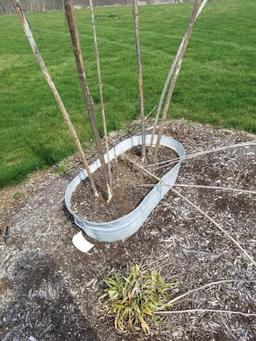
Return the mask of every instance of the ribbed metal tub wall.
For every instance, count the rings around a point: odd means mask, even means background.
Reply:
[[[164,197],[176,181],[180,167],[182,161],[179,161],[175,166],[162,177],[162,182],[158,182],[135,209],[128,214],[112,221],[106,222],[94,222],[85,220],[78,216],[72,209],[71,203],[72,195],[78,185],[87,178],[87,174],[85,171],[81,171],[71,182],[66,189],[65,198],[65,204],[68,210],[73,217],[75,224],[85,232],[90,237],[97,240],[107,242],[112,242],[125,239],[138,231],[153,210]],[[126,139],[119,143],[109,151],[109,157],[110,161],[122,154],[135,147],[141,145],[142,141],[142,135],[136,135]],[[184,148],[182,144],[176,140],[168,136],[161,136],[160,144],[175,151],[181,160],[184,158],[185,154]],[[92,173],[96,171],[101,165],[99,160],[96,160],[90,167]],[[146,145],[149,145],[151,140],[151,134],[146,135]],[[153,143],[156,143],[157,136],[155,136]],[[105,155],[105,159],[107,160],[107,155]]]

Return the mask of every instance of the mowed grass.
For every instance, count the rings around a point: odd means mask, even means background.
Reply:
[[[218,0],[210,1],[196,25],[185,59],[170,110],[170,118],[182,117],[193,120],[242,129],[252,132],[256,132],[256,27],[255,23],[256,11],[256,0]],[[31,171],[54,163],[73,152],[74,146],[61,115],[33,57],[17,17],[13,15],[0,18],[0,187],[18,181]],[[111,8],[97,8],[96,14],[98,37],[102,66],[102,73],[109,130],[119,129],[124,123],[138,117],[137,80],[131,7],[113,7]],[[186,28],[192,8],[191,4],[140,7],[141,19],[141,37],[144,71],[145,106],[147,113],[157,104],[170,62],[174,56]],[[63,12],[56,12],[29,14],[28,18],[42,54],[85,147],[92,139],[79,86],[68,32]],[[82,46],[86,60],[88,77],[96,106],[97,115],[100,119],[99,99],[89,10],[76,11]]]

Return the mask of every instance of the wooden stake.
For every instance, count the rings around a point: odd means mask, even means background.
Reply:
[[[163,128],[166,121],[167,116],[170,106],[172,100],[173,94],[180,71],[187,47],[192,34],[193,28],[196,21],[203,8],[206,4],[208,0],[195,0],[193,10],[190,19],[188,28],[184,36],[168,75],[163,91],[166,92],[167,87],[166,84],[169,80],[170,84],[166,99],[160,124],[157,140],[155,147],[155,151],[153,160],[156,161],[161,137],[163,132]],[[162,92],[159,105],[163,106],[162,105],[163,100],[164,96]]]
[[[140,39],[139,32],[139,19],[138,4],[137,0],[133,0],[133,9],[134,31],[135,36],[136,52],[137,63],[138,73],[138,91],[140,103],[141,127],[142,125],[142,159],[145,160],[146,154],[145,132],[145,117],[144,104],[143,83],[143,74],[142,70],[141,53]]]
[[[94,113],[94,107],[92,97],[90,93],[89,87],[86,75],[84,62],[81,50],[79,37],[73,12],[72,4],[72,0],[65,0],[65,12],[70,33],[76,64],[80,82],[80,84],[85,101],[87,107],[87,111],[90,125],[93,132],[97,150],[106,184],[108,196],[108,201],[110,201],[112,196],[111,188],[110,184],[110,180],[101,144],[99,133],[96,124]]]
[[[97,40],[97,36],[95,20],[93,4],[92,0],[89,0],[90,7],[91,11],[92,27],[93,32],[94,44],[96,59],[97,72],[99,87],[100,99],[101,105],[102,119],[103,123],[104,137],[106,149],[107,156],[108,158],[108,170],[110,182],[110,186],[112,182],[111,179],[112,179],[110,163],[109,156],[109,149],[108,140],[107,127],[104,102],[103,90],[103,86],[101,74],[100,61],[98,46]],[[112,185],[110,188],[111,194],[111,198],[112,196]]]
[[[18,0],[11,0],[18,16],[20,19],[23,26],[24,32],[28,40],[34,55],[38,63],[46,81],[51,91],[62,114],[65,122],[69,129],[74,142],[79,153],[84,167],[87,173],[93,190],[94,196],[98,197],[98,194],[95,183],[88,164],[83,150],[76,131],[70,119],[70,117],[58,92],[56,87],[49,73],[47,68],[34,39],[33,34],[30,28],[27,20]]]

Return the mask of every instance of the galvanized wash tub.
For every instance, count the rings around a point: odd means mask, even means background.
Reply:
[[[100,223],[84,220],[77,215],[71,208],[71,202],[72,194],[80,183],[87,178],[87,174],[85,171],[81,171],[71,182],[66,189],[65,198],[65,204],[68,210],[73,217],[75,224],[85,232],[89,236],[97,240],[107,242],[112,242],[124,239],[138,231],[152,211],[175,183],[180,168],[181,162],[179,161],[173,168],[162,177],[162,182],[158,182],[135,209],[128,214],[112,221]],[[109,151],[109,157],[110,161],[129,150],[142,144],[142,135],[136,135],[126,139],[119,143]],[[185,155],[183,145],[174,139],[168,136],[162,136],[160,142],[161,145],[169,148],[175,151],[180,158],[181,161]],[[90,167],[92,173],[96,171],[101,165],[98,158]],[[151,135],[146,135],[146,145],[149,145],[151,140]],[[157,136],[155,136],[153,143],[156,143]],[[107,156],[105,153],[105,158],[107,161]]]

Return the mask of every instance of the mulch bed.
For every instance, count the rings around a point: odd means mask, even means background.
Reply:
[[[0,340],[164,340],[256,340],[256,318],[216,313],[201,313],[181,314],[166,316],[158,327],[153,327],[149,336],[138,334],[120,334],[114,329],[112,320],[102,316],[98,299],[103,293],[103,278],[112,273],[125,270],[128,264],[141,263],[149,269],[159,270],[167,280],[176,280],[179,286],[174,295],[179,295],[207,283],[224,279],[235,279],[239,282],[216,286],[193,294],[177,302],[173,309],[178,310],[202,308],[256,312],[256,284],[247,282],[256,280],[255,269],[247,260],[237,247],[199,213],[171,192],[166,197],[154,211],[139,232],[123,242],[109,243],[96,243],[90,254],[82,254],[73,247],[71,240],[76,231],[63,206],[63,198],[67,184],[77,174],[81,165],[75,155],[65,162],[65,171],[59,174],[57,165],[46,172],[35,173],[23,184],[0,191],[0,251],[1,255],[0,262]],[[255,190],[256,186],[256,146],[224,151],[185,161],[178,178],[178,183],[234,187]],[[256,201],[254,196],[237,193],[191,188],[177,188],[186,196],[218,222],[256,259]],[[187,154],[215,147],[252,140],[254,136],[239,131],[219,129],[180,120],[173,122],[167,132],[183,143]],[[124,133],[120,132],[112,140]]]

